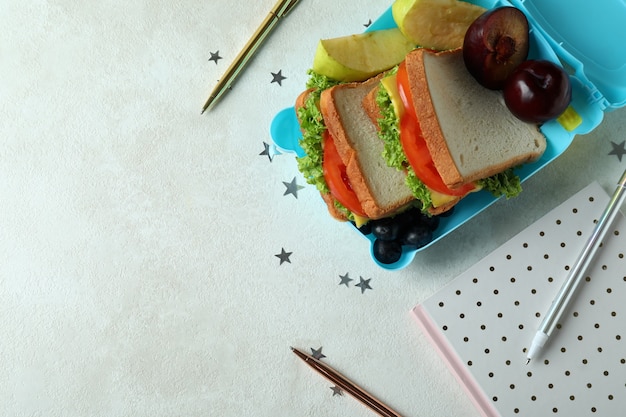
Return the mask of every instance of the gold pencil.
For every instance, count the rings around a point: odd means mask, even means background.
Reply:
[[[299,0],[279,0],[262,23],[249,40],[226,71],[213,90],[204,105],[201,114],[213,107],[218,100],[224,95],[227,90],[231,88],[232,83],[244,68],[280,20],[287,15],[288,12],[292,10]]]
[[[323,363],[312,356],[307,354],[296,348],[291,347],[291,350],[301,359],[311,367],[330,381],[335,384],[346,392],[378,414],[383,417],[401,417],[399,414],[350,380],[333,369],[329,366]]]

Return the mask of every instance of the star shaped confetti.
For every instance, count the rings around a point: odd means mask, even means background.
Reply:
[[[210,55],[209,61],[214,61],[217,66],[218,60],[222,59],[222,58],[219,54],[219,50],[215,52],[216,53],[210,52],[211,57]]]
[[[298,195],[297,196],[298,191],[304,188],[304,186],[298,185],[296,182],[296,177],[294,177],[291,182],[287,182],[283,181],[284,186],[285,185],[286,189],[283,195],[284,196],[291,194],[297,199]]]
[[[279,70],[278,73],[271,73],[273,78],[272,79],[271,83],[278,83],[280,87],[281,85],[282,87],[282,81],[287,78],[282,75],[282,70]]]
[[[316,349],[311,348],[311,356],[312,356],[316,359],[320,360],[326,357],[322,352],[323,347],[318,347],[320,348]]]
[[[343,396],[343,391],[340,387],[335,385],[329,388],[333,391],[333,396]]]
[[[349,282],[354,280],[351,278],[349,278],[349,273],[344,274],[346,275],[339,275],[339,276],[341,280],[339,284],[340,285],[344,285],[347,287],[349,287]]]
[[[281,248],[281,252],[282,253],[274,255],[280,259],[280,264],[278,265],[282,265],[285,262],[291,263],[290,258],[293,252],[287,252],[283,249],[285,248]]]
[[[275,145],[271,145],[263,141],[264,149],[259,155],[262,156],[267,156],[270,162],[272,162],[275,156],[280,154],[276,149]]]
[[[609,155],[616,155],[618,159],[621,163],[622,160],[622,155],[623,157],[626,153],[626,148],[625,150],[626,141],[622,141],[622,142],[618,144],[614,142],[610,141],[613,148],[611,152],[609,152]]]
[[[362,295],[367,289],[371,290],[372,288],[369,284],[372,278],[365,280],[361,277],[359,277],[360,281],[357,285],[356,283],[355,286],[360,288]]]

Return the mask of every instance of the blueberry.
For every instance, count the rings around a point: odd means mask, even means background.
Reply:
[[[399,230],[399,225],[395,218],[384,218],[374,222],[372,225],[372,233],[377,239],[387,241],[392,241],[397,239]]]
[[[424,216],[418,208],[412,207],[403,212],[396,216],[396,220],[404,226],[413,223],[419,219]]]
[[[426,225],[417,223],[406,229],[404,233],[403,240],[402,242],[406,245],[412,246],[418,248],[424,246],[432,241],[433,237],[433,230]]]
[[[373,254],[376,259],[381,263],[386,264],[391,264],[397,262],[400,258],[402,254],[402,247],[399,241],[387,241],[379,239],[375,239],[373,247]]]
[[[442,217],[436,216],[429,216],[422,214],[422,215],[419,221],[422,224],[426,226],[432,231],[436,230],[439,225],[441,218]]]

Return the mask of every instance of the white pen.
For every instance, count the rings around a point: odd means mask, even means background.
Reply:
[[[612,197],[598,221],[591,235],[570,271],[569,274],[544,317],[533,339],[530,347],[527,352],[527,364],[538,354],[552,334],[564,312],[572,300],[575,292],[600,245],[609,227],[613,222],[626,195],[626,170],[625,170]]]

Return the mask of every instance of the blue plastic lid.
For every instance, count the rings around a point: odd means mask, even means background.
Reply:
[[[626,3],[622,0],[604,0],[600,1],[580,0],[511,0],[511,4],[525,12],[533,29],[538,31],[565,65],[571,67],[574,72],[574,76],[583,82],[589,90],[591,100],[598,103],[603,110],[609,110],[626,105],[626,48],[624,44],[626,37]]]

